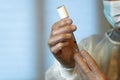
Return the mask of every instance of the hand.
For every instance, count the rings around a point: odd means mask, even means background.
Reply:
[[[104,74],[95,61],[89,54],[89,53],[84,50],[82,50],[79,55],[77,52],[74,56],[74,60],[75,59],[78,72],[79,73],[82,71],[86,76],[88,79],[89,80],[107,80],[105,75]]]
[[[68,41],[71,37],[72,39],[72,34],[70,34],[76,30],[76,26],[74,25],[72,25],[72,20],[68,18],[64,18],[66,19],[63,19],[55,23],[52,27],[52,29],[50,37],[48,41],[48,45],[49,45],[51,51],[56,58],[63,66],[67,68],[71,68],[75,66],[75,62],[73,58],[74,53],[71,51],[72,50],[68,48],[70,47],[67,47],[69,45]],[[64,50],[66,46],[67,48],[66,49],[66,53],[64,53],[61,51],[64,47]]]

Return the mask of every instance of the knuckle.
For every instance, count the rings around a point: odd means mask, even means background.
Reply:
[[[53,30],[52,33],[52,35],[55,35],[56,33],[57,32]]]
[[[61,34],[59,30],[57,29],[58,30],[53,30],[51,34],[53,36],[59,36]]]
[[[65,38],[65,34],[61,34],[60,36],[60,40],[61,39]]]
[[[48,45],[51,45],[51,40],[49,38],[48,43]]]
[[[71,19],[69,19],[71,24],[73,23],[73,20]]]
[[[54,54],[55,54],[60,50],[55,46],[51,48],[51,52]]]
[[[63,45],[60,43],[59,43],[55,46],[54,46],[51,48],[50,49],[53,54],[55,54],[62,49]]]
[[[61,21],[60,24],[60,26],[64,26],[66,24],[65,21]]]
[[[63,47],[63,43],[59,43],[58,46],[59,49],[62,49]]]
[[[68,27],[67,26],[66,30],[68,34],[71,34],[69,33],[73,32],[72,28]],[[66,34],[66,36],[67,36],[67,35]],[[71,35],[69,35],[69,36],[70,36]]]
[[[54,38],[50,37],[52,38],[49,38],[48,43],[49,46],[51,46],[55,43]]]
[[[51,52],[54,53],[55,53],[54,49],[52,48],[50,48]]]
[[[66,26],[66,30],[69,31],[71,30],[71,27],[70,26]]]
[[[58,26],[59,22],[60,21],[56,22],[52,25],[52,30],[54,30],[54,28]]]

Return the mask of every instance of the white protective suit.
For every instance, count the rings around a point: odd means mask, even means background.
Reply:
[[[112,34],[113,30],[113,29],[105,33],[105,35],[103,36],[98,35],[94,35],[85,39],[80,42],[79,47],[80,50],[84,49],[89,52],[89,53],[94,59],[98,64],[99,66],[102,70],[107,76],[109,79],[107,80],[120,80],[120,43],[119,41],[115,41],[109,37],[112,35],[114,36],[114,34]],[[73,70],[75,69],[67,69],[61,66],[61,64],[56,60],[53,66],[46,72],[45,79],[48,80],[89,80],[84,77],[86,77],[82,72],[79,74],[78,74]]]

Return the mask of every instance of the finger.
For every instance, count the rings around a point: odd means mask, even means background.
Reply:
[[[63,49],[63,48],[69,44],[68,42],[62,42],[64,43],[59,43],[52,47],[51,46],[51,51],[54,55],[55,54],[59,51]]]
[[[52,30],[57,29],[61,27],[68,26],[66,25],[71,25],[72,23],[72,19],[66,18],[64,19],[63,19],[57,22],[52,26]]]
[[[99,72],[99,68],[97,64],[93,58],[89,55],[89,53],[84,50],[81,51],[81,56],[85,59],[88,65],[93,72]]]
[[[80,55],[79,53],[76,53],[74,56],[75,61],[82,70],[87,74],[91,73],[91,71],[88,66],[87,64]]]
[[[94,78],[97,77],[94,75],[97,75],[92,72],[93,71],[88,72],[84,72],[86,71],[80,68],[82,67],[78,66],[79,64],[76,63],[78,75],[80,74],[80,77],[82,77],[82,79],[89,80],[98,80]],[[101,78],[100,80],[102,80]]]
[[[56,35],[51,37],[48,41],[49,46],[53,46],[60,42],[64,42],[68,40],[72,37],[72,34],[59,34],[61,35]]]
[[[52,31],[52,35],[56,35],[65,33],[69,33],[73,32],[78,28],[74,25],[68,25],[70,26],[65,26],[61,28],[57,29],[59,30],[54,30]]]

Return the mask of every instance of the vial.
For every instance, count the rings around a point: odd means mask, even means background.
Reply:
[[[77,45],[76,40],[73,33],[70,34],[72,34],[72,38],[68,40],[68,44],[69,42],[68,46],[65,47],[61,50],[62,54],[70,54],[68,53],[72,54],[73,57],[75,53],[79,53],[79,49]],[[60,5],[57,9],[58,12],[61,19],[68,18],[69,16],[69,15],[65,6],[63,4],[61,7]]]

